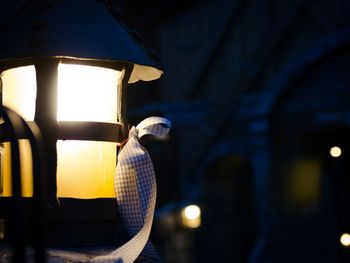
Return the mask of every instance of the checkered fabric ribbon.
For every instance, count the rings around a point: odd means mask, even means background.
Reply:
[[[145,258],[150,259],[154,262],[159,262],[161,261],[158,255],[149,239],[149,237],[152,225],[156,199],[156,180],[153,165],[148,151],[139,143],[139,139],[145,135],[152,135],[159,138],[166,136],[171,127],[171,123],[167,119],[159,117],[151,117],[146,119],[130,130],[128,140],[118,156],[118,161],[115,178],[115,189],[121,218],[128,232],[133,238],[123,245],[107,255],[96,257],[91,262],[126,263],[130,263],[135,261],[141,253]]]

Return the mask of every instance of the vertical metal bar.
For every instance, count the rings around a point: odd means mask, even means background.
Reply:
[[[10,239],[12,243],[13,247],[13,262],[17,263],[21,263],[26,262],[25,251],[25,233],[23,204],[21,201],[21,187],[20,168],[20,164],[19,145],[16,134],[19,133],[18,129],[20,129],[19,120],[12,112],[6,112],[1,106],[1,114],[6,124],[7,130],[9,134],[11,147],[11,151],[12,189],[12,196],[10,208],[8,224],[9,224],[9,231],[11,235]]]
[[[45,254],[44,227],[45,224],[44,215],[45,188],[44,157],[40,132],[37,126],[32,125],[31,127],[17,114],[13,111],[3,106],[3,114],[11,139],[11,154],[12,182],[16,182],[12,184],[13,198],[14,202],[12,207],[9,224],[10,223],[12,239],[14,245],[13,258],[14,262],[24,262],[26,257],[25,250],[26,239],[25,224],[26,221],[32,214],[34,222],[33,229],[30,230],[33,237],[35,252],[35,262],[40,263],[46,262]],[[20,161],[18,138],[17,134],[23,134],[24,130],[29,140],[32,152],[34,189],[33,204],[33,208],[30,212],[30,214],[25,214],[23,208],[23,201],[21,197]],[[13,154],[18,155],[18,158],[12,155]]]
[[[133,64],[125,63],[122,70],[118,85],[118,122],[120,122],[122,126],[121,131],[121,135],[122,141],[126,139],[128,135],[127,118],[126,112],[127,104],[127,87],[129,79],[133,69]]]
[[[35,216],[30,220],[34,220],[33,225],[33,230],[32,232],[35,252],[34,257],[36,263],[46,263],[46,244],[45,240],[46,234],[46,228],[45,205],[47,201],[46,182],[45,163],[45,159],[42,139],[40,131],[37,126],[29,126],[23,119],[23,122],[27,132],[28,138],[30,142],[32,154],[32,159],[33,167],[32,165],[33,175],[33,184],[34,188],[33,195],[33,213]]]
[[[34,119],[38,126],[42,134],[46,159],[47,181],[48,205],[54,209],[59,205],[56,197],[57,189],[56,179],[57,157],[56,143],[58,138],[59,130],[59,125],[57,121],[57,95],[58,75],[58,71],[57,71],[59,60],[55,59],[37,59],[34,64],[36,69],[37,87],[36,110]]]

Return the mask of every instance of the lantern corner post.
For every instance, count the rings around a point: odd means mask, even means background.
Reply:
[[[58,207],[57,190],[57,180],[56,176],[57,166],[57,153],[56,144],[59,137],[59,124],[57,120],[57,102],[58,80],[58,69],[59,59],[43,58],[39,58],[34,61],[34,63],[36,74],[37,89],[34,121],[36,122],[42,134],[46,159],[46,191],[45,195],[47,198],[47,205],[49,210],[53,210]]]
[[[127,110],[127,88],[129,81],[131,75],[134,67],[134,65],[130,63],[123,63],[122,70],[122,74],[118,84],[118,96],[119,100],[118,107],[118,121],[121,125],[121,131],[120,133],[121,137],[121,141],[123,141],[127,139],[128,135],[128,128],[127,113],[126,108]]]

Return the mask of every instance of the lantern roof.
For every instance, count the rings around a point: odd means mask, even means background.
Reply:
[[[162,73],[161,67],[155,60],[150,51],[145,48],[115,13],[110,11],[107,1],[89,0],[23,0],[21,5],[17,6],[9,16],[0,25],[0,65],[17,65],[32,64],[36,58],[60,58],[73,63],[81,62],[89,64],[100,63],[113,66],[123,62],[130,63],[134,65],[129,82],[135,82],[139,80],[153,80],[159,78]]]

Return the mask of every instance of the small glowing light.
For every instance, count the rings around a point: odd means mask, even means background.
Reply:
[[[189,205],[191,206],[187,206],[184,210],[184,213],[187,218],[190,219],[194,219],[200,217],[201,212],[199,207],[195,205]]]
[[[343,246],[350,246],[350,234],[346,233],[343,233],[341,236],[340,241]]]
[[[342,152],[341,148],[337,146],[332,146],[334,147],[331,147],[330,151],[330,155],[335,158],[339,157],[342,153]]]
[[[195,205],[190,205],[186,207],[181,211],[182,222],[183,226],[189,228],[198,228],[201,224],[201,211],[199,206]]]

